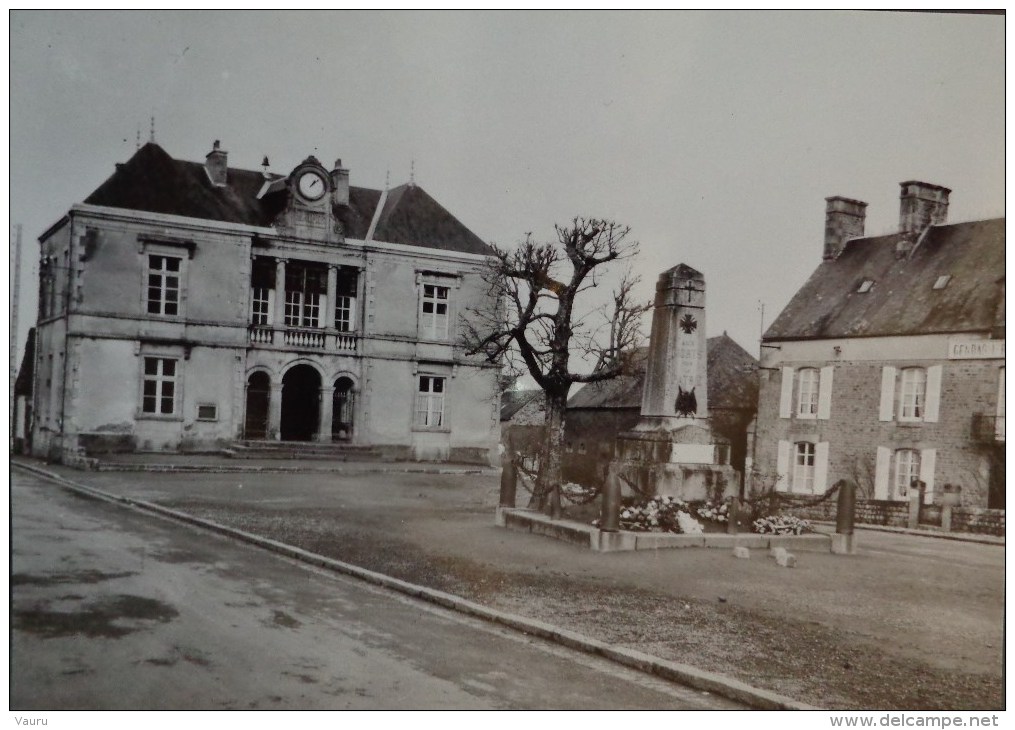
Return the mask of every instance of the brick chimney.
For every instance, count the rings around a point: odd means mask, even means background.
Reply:
[[[213,144],[213,150],[206,155],[205,168],[209,178],[215,186],[226,186],[227,182],[227,152],[220,149],[220,140],[215,140]]]
[[[839,196],[826,197],[826,213],[825,236],[823,260],[833,260],[840,254],[848,239],[864,236],[865,218],[867,203],[860,201]]]
[[[332,198],[333,205],[349,206],[349,170],[342,167],[342,159],[337,159],[330,174],[333,189]]]
[[[919,236],[928,226],[946,223],[950,189],[941,186],[918,181],[900,182],[900,233]]]

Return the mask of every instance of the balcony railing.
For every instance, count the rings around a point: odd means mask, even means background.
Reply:
[[[285,345],[293,347],[307,348],[324,349],[326,340],[324,331],[312,329],[307,329],[285,328],[283,331],[283,341]]]
[[[331,352],[355,353],[358,349],[358,334],[350,332],[337,332],[314,328],[278,327],[271,325],[249,325],[249,343],[256,345],[266,345],[297,349],[306,349]]]
[[[1005,443],[1005,416],[993,416],[980,413],[975,413],[972,419],[972,440],[977,443],[985,444],[994,443]]]

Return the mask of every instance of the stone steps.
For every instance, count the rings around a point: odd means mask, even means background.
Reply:
[[[382,453],[374,447],[341,443],[300,442],[259,441],[240,441],[224,450],[226,456],[236,459],[287,459],[345,461],[380,461],[383,457]]]

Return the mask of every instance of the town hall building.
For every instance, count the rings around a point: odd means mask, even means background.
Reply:
[[[176,160],[151,141],[41,236],[40,303],[36,335],[30,452],[56,460],[113,450],[206,452],[237,442],[338,442],[375,447],[391,458],[496,462],[499,440],[498,369],[464,353],[458,342],[458,324],[470,309],[491,307],[481,273],[493,250],[413,182],[383,191],[354,186],[340,160],[329,169],[310,156],[284,176],[264,171],[229,168],[226,151],[216,142],[203,163]]]

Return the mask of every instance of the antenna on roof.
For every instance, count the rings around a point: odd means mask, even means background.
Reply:
[[[415,186],[415,163],[413,157],[411,161],[410,176],[410,180],[409,182],[410,186]]]
[[[155,140],[155,118],[153,113],[150,119],[150,135],[149,142],[154,144]]]
[[[390,188],[390,170],[386,170],[385,185],[385,190],[389,190]]]
[[[139,150],[141,145],[140,140],[141,139],[140,134],[140,125],[137,126],[136,137],[136,150]]]

